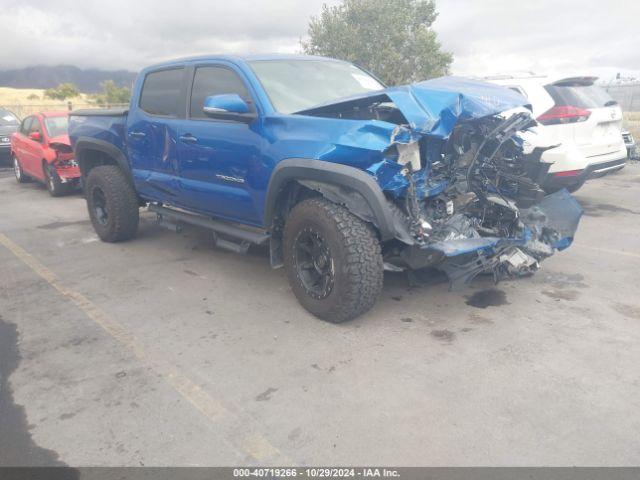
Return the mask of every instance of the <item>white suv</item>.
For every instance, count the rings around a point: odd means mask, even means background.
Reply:
[[[565,187],[574,192],[587,180],[624,167],[626,163],[627,153],[622,134],[622,111],[616,102],[602,89],[593,83],[598,77],[576,77],[553,80],[544,76],[534,76],[518,77],[506,75],[497,77],[485,77],[485,80],[516,90],[527,98],[532,106],[534,115],[540,123],[546,126],[545,133],[553,143],[559,143],[559,147],[543,152],[542,161],[549,163],[553,162],[543,188],[549,192]]]

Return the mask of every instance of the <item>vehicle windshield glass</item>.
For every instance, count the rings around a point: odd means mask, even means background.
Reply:
[[[603,88],[593,84],[589,85],[579,84],[558,84],[554,85],[548,85],[544,87],[550,94],[557,105],[566,105],[581,108],[600,108],[612,106],[617,104]]]
[[[61,116],[59,117],[48,117],[44,119],[45,128],[49,137],[55,137],[68,134],[68,116]]]
[[[19,121],[15,115],[9,111],[0,109],[0,126],[19,125]]]
[[[270,61],[254,61],[249,63],[262,84],[274,107],[278,112],[286,114],[297,112],[346,97],[383,89],[383,85],[364,71],[353,65],[337,61],[321,60],[274,60]]]

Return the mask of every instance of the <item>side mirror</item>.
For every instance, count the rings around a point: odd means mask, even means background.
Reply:
[[[40,132],[36,131],[29,133],[28,138],[30,139],[37,142],[41,142],[42,138]]]
[[[255,119],[257,115],[251,112],[248,104],[237,94],[223,94],[206,97],[203,107],[203,112],[209,117],[213,118],[239,121],[249,123]]]

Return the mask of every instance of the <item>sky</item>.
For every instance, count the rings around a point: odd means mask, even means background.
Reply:
[[[0,70],[42,64],[54,65],[66,64],[112,70],[121,69],[136,70],[161,60],[201,53],[238,53],[297,52],[306,33],[309,17],[319,13],[323,3],[336,4],[337,0],[151,0],[0,0],[1,45]],[[640,53],[639,49],[640,3],[636,0],[437,0],[438,18],[434,26],[444,49],[454,53],[452,72],[459,75],[485,75],[532,71],[539,74],[560,75],[591,74],[608,80],[617,73],[640,78]]]

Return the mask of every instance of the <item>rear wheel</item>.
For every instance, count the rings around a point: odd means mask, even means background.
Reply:
[[[29,179],[24,173],[22,169],[22,167],[17,157],[16,157],[14,153],[12,156],[12,160],[14,169],[14,173],[17,181],[19,183],[26,183],[30,180]]]
[[[89,214],[96,233],[104,242],[116,242],[128,240],[134,237],[137,231],[139,220],[139,206],[137,196],[132,186],[118,166],[108,165],[95,167],[91,170],[85,183],[85,193]]]
[[[53,165],[51,164],[43,163],[43,168],[46,186],[49,193],[52,197],[58,197],[69,193],[70,189],[68,185],[63,183],[62,182]]]
[[[373,307],[383,285],[383,264],[379,242],[371,226],[353,215],[345,208],[321,198],[312,198],[304,201],[295,206],[287,220],[284,231],[284,262],[290,284],[299,302],[310,312],[320,318],[335,323],[340,323],[355,318]]]

